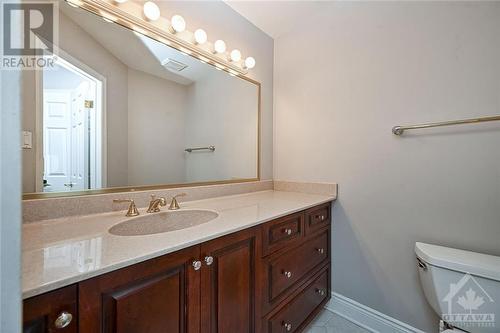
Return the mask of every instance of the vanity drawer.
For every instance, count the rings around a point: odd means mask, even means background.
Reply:
[[[306,236],[313,232],[327,226],[331,224],[331,203],[327,203],[318,207],[315,207],[311,209],[306,211],[306,221],[305,226]]]
[[[329,239],[327,231],[320,234],[296,248],[274,259],[269,262],[268,271],[270,284],[269,289],[269,299],[270,303],[273,301],[295,283],[300,280],[312,269],[328,258]]]
[[[263,255],[265,256],[285,247],[295,240],[299,238],[303,235],[304,213],[298,213],[278,219],[274,221],[264,224],[262,228],[263,236]]]
[[[328,270],[324,270],[321,274],[314,279],[296,296],[285,306],[275,314],[271,316],[271,318],[267,320],[267,333],[290,332],[298,332],[307,324],[311,316],[320,305],[328,299],[329,287],[328,288],[329,277]]]

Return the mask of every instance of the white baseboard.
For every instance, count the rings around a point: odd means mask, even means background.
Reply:
[[[337,293],[332,293],[332,297],[325,307],[327,309],[365,329],[373,333],[425,333],[425,332],[411,326],[386,315]]]

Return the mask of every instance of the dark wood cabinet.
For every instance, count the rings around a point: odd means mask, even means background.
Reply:
[[[265,326],[264,333],[290,332],[300,332],[313,318],[321,309],[321,305],[325,303],[329,297],[328,292],[330,289],[329,266],[327,265],[305,283],[287,304],[287,306],[281,307],[269,314],[264,320]]]
[[[201,319],[201,332],[220,333],[250,333],[255,332],[256,319],[255,315],[256,293],[255,264],[256,265],[256,229],[249,229],[208,242],[201,245],[201,252],[204,263],[201,276],[202,284],[201,302],[202,306]]]
[[[293,242],[299,239],[304,235],[303,228],[304,213],[297,213],[274,220],[261,226],[263,237],[263,255],[267,255],[289,246]]]
[[[243,333],[300,332],[330,298],[330,208],[331,202],[225,236],[185,249],[126,267],[24,301],[24,333],[90,332],[95,333]]]
[[[25,300],[23,304],[23,333],[53,333],[57,332],[66,333],[74,333],[78,331],[77,292],[77,285],[73,285],[53,291]]]
[[[125,333],[185,333],[194,333],[199,331],[200,317],[200,272],[192,264],[199,259],[199,247],[193,247],[108,273],[79,283],[79,294],[80,332]]]
[[[282,255],[266,260],[266,268],[268,277],[269,285],[267,292],[268,301],[272,303],[297,282],[307,278],[309,272],[315,267],[325,262],[328,257],[328,250],[329,244],[327,232],[323,232],[299,246],[288,251]]]
[[[308,235],[322,229],[329,227],[331,223],[331,203],[327,203],[310,209],[305,212],[306,218],[305,229],[306,235]]]

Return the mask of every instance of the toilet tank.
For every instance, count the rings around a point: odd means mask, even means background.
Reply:
[[[423,243],[416,243],[415,249],[421,284],[425,295],[429,303],[436,313],[446,322],[453,326],[472,333],[487,333],[500,332],[500,257],[455,249]]]

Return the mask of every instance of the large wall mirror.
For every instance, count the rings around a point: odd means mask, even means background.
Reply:
[[[159,42],[115,23],[110,23],[91,13],[60,2],[58,56],[54,58],[54,68],[23,72],[23,190],[25,198],[98,193],[109,191],[140,189],[196,183],[233,182],[259,179],[259,126],[260,84],[251,80],[230,74]]]

